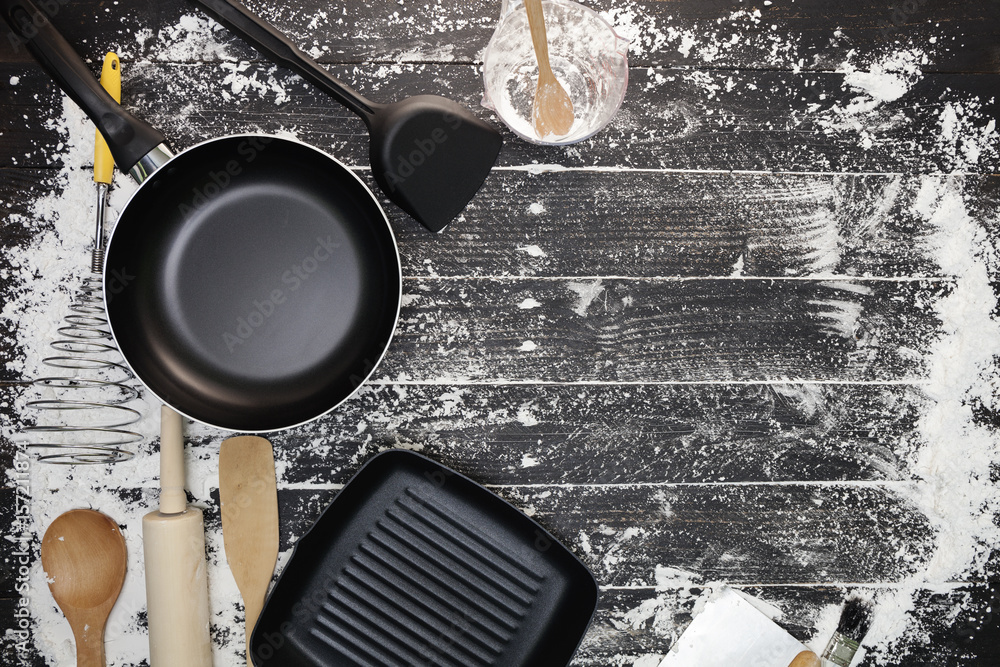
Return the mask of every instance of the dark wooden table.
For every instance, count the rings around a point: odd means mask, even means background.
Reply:
[[[361,463],[383,447],[413,447],[487,484],[562,538],[592,569],[602,585],[600,609],[574,665],[655,665],[686,625],[705,588],[724,581],[776,605],[793,635],[821,646],[835,606],[852,590],[888,596],[912,587],[907,633],[892,645],[876,645],[864,665],[1000,665],[995,546],[987,541],[975,568],[916,586],[945,537],[912,497],[913,485],[929,482],[918,457],[931,446],[920,422],[942,399],[933,389],[936,344],[950,335],[940,307],[963,283],[928,240],[946,229],[917,213],[926,197],[959,196],[974,225],[995,241],[1000,220],[996,94],[1000,91],[1000,2],[951,0],[589,1],[633,34],[629,92],[616,121],[594,139],[562,150],[529,145],[508,133],[498,167],[460,219],[437,237],[386,203],[402,254],[405,298],[397,337],[369,388],[318,422],[272,436],[279,461],[283,550],[291,546]],[[238,131],[288,132],[339,157],[368,179],[367,140],[361,122],[218,27],[210,41],[188,37],[182,17],[200,14],[185,0],[150,3],[60,0],[54,22],[95,68],[108,48],[122,55],[126,106],[162,128],[177,147]],[[254,2],[249,4],[367,95],[388,100],[423,91],[450,95],[495,122],[481,106],[480,57],[499,15],[499,1]],[[66,174],[90,167],[64,161],[60,94],[28,55],[0,39],[0,281],[4,303],[24,287],[20,261],[48,223],[32,219],[32,202],[64,186]],[[23,422],[15,401],[28,379],[14,366],[0,367],[3,469],[23,454],[8,436]],[[19,601],[17,541],[3,540],[0,627],[17,628]],[[898,61],[906,94],[860,93],[845,70],[874,71]],[[136,503],[130,548],[138,549],[137,519],[152,497],[149,485],[132,482],[119,468],[107,468],[107,484]],[[49,489],[18,492],[16,475],[1,492],[4,526]],[[3,638],[3,665],[45,665],[37,636],[21,645]],[[23,359],[22,312],[0,321],[4,358]],[[209,461],[225,434],[194,426],[189,437],[200,461]],[[989,433],[999,424],[991,402],[974,402],[970,424]],[[219,530],[217,490],[202,498],[211,531]],[[240,627],[215,627],[217,642],[239,648]],[[234,71],[261,84],[259,91],[221,82]],[[996,281],[996,265],[982,258],[988,281]],[[138,457],[152,457],[156,441],[145,442]]]

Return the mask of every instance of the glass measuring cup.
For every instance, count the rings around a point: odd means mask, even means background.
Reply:
[[[625,94],[628,79],[627,44],[596,11],[570,0],[546,0],[542,2],[551,66],[557,79],[569,93],[574,109],[574,122],[567,136],[543,140],[536,133],[532,123],[532,107],[538,79],[538,67],[531,39],[527,16],[522,0],[504,0],[499,24],[484,52],[484,90],[483,106],[494,111],[513,132],[529,142],[547,145],[564,145],[579,142],[592,136],[608,124],[620,106]]]

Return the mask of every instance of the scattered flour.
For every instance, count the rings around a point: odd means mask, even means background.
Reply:
[[[844,84],[864,94],[876,103],[890,102],[900,98],[910,90],[916,82],[922,78],[921,66],[928,63],[927,55],[920,51],[912,49],[895,52],[863,71],[858,69],[849,61],[844,63],[839,71],[845,73]]]
[[[953,290],[934,304],[943,332],[927,359],[931,373],[925,390],[931,406],[919,420],[920,445],[911,453],[912,480],[894,488],[925,515],[937,531],[935,552],[928,565],[891,589],[877,591],[875,623],[868,637],[869,657],[883,665],[906,657],[896,652],[920,640],[922,629],[912,614],[921,591],[951,591],[955,582],[984,574],[989,553],[1000,545],[1000,530],[993,521],[1000,504],[989,468],[1000,459],[1000,445],[994,432],[976,422],[974,411],[979,405],[997,411],[997,372],[992,352],[1000,348],[1000,328],[991,316],[997,304],[990,280],[997,268],[997,249],[984,228],[973,219],[962,197],[963,177],[955,176],[942,187],[940,178],[927,177],[918,197],[917,213],[937,231],[929,241],[942,274],[955,278]],[[63,163],[55,184],[60,193],[35,201],[31,218],[11,220],[27,227],[33,244],[10,259],[15,272],[0,317],[15,327],[23,357],[5,360],[7,370],[29,378],[39,374],[38,363],[72,297],[65,285],[77,285],[86,269],[94,186],[88,173],[77,166],[90,162],[92,127],[74,105],[67,103],[55,126],[64,134]],[[142,490],[154,487],[159,467],[151,444],[157,432],[156,405],[144,400],[144,419],[135,427],[147,437],[135,459],[118,465],[68,468],[32,465],[29,483],[34,495],[30,517],[39,534],[61,512],[77,507],[99,508],[121,524],[130,548],[128,577],[107,629],[108,665],[137,665],[147,654],[146,637],[138,619],[145,609],[140,519],[156,502]],[[683,26],[660,25],[635,2],[623,2],[605,14],[637,55],[650,56],[670,50],[707,65],[749,46],[766,51],[775,65],[800,69],[804,62],[796,36],[778,30],[746,32],[762,23],[760,10],[740,10],[716,19]],[[928,51],[908,47],[890,51],[862,66],[850,55],[835,67],[852,99],[833,106],[817,98],[808,116],[824,132],[856,132],[860,146],[876,147],[880,126],[897,121],[884,113],[885,106],[899,101],[922,80],[921,67],[928,62]],[[220,61],[225,99],[273,95],[276,105],[289,99],[277,69],[255,70],[228,51],[217,23],[192,13],[156,33],[145,30],[134,37],[141,49],[154,39],[157,62]],[[622,633],[650,629],[668,644],[677,638],[683,615],[697,611],[717,582],[706,582],[697,574],[657,565],[650,598],[637,607],[610,614],[611,625]],[[982,100],[955,98],[945,102],[932,127],[937,154],[948,157],[955,171],[972,170],[997,155],[1000,144],[995,119],[985,117]],[[238,592],[227,568],[220,533],[208,532],[213,623],[218,628],[216,664],[238,664],[242,656],[241,617]],[[49,664],[72,664],[74,651],[68,623],[46,596],[45,575],[37,562],[31,571],[33,641]],[[197,505],[211,509],[217,480],[214,468],[220,437],[204,427],[192,425],[188,436],[210,444],[189,449],[190,488]],[[606,574],[621,566],[621,546],[642,537],[643,528],[616,531],[606,527],[578,536],[576,546]],[[606,288],[598,281],[568,285],[578,298],[573,311],[582,316]],[[734,82],[689,71],[685,80],[704,89],[707,97],[733,92]],[[829,302],[829,325],[841,335],[855,323],[860,313]],[[812,621],[819,643],[835,628],[839,607],[822,608]],[[113,211],[121,208],[134,186],[120,176],[111,201]],[[406,57],[420,60],[453,58],[445,46],[428,58],[426,48],[407,51]],[[511,416],[527,427],[539,423],[527,405]],[[661,656],[650,654],[633,658],[632,667],[652,667]],[[524,245],[516,249],[538,259],[549,256],[538,245]],[[441,414],[458,409],[462,396],[443,398]],[[528,169],[532,174],[561,170],[561,165],[545,164]],[[520,461],[523,468],[538,466],[540,461],[526,453]],[[526,210],[536,216],[546,211],[543,204],[534,202]],[[518,305],[524,310],[542,305],[530,297]],[[334,21],[323,11],[309,25]],[[817,267],[832,266],[832,255],[817,259]],[[743,257],[733,267],[733,276],[743,275]],[[533,351],[536,344],[525,340],[520,350]],[[434,30],[453,29],[443,21]],[[289,555],[282,553],[278,570]]]
[[[213,20],[202,14],[188,14],[180,17],[176,24],[160,29],[156,36],[155,48],[151,50],[155,59],[161,62],[192,62],[234,59],[225,46],[216,36],[226,35],[225,29]],[[152,37],[152,32],[147,30],[136,35],[137,42],[142,46]]]
[[[588,309],[593,301],[603,294],[605,290],[602,279],[591,282],[573,282],[567,283],[567,288],[578,295],[578,300],[573,310],[578,316],[586,317]]]
[[[538,246],[536,245],[531,245],[529,246],[522,246],[518,247],[518,250],[524,252],[530,256],[539,258],[546,257],[547,253]]]

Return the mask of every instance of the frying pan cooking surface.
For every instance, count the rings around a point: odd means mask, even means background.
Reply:
[[[105,294],[114,337],[135,373],[162,401],[193,418],[225,428],[250,432],[283,428],[314,418],[341,403],[371,373],[387,347],[399,312],[400,268],[394,237],[377,200],[350,170],[315,148],[290,140],[257,136],[232,136],[206,142],[181,153],[147,180],[128,203],[108,246],[105,268]]]

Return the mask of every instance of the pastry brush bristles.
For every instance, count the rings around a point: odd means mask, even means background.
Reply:
[[[837,627],[837,632],[860,643],[868,632],[870,628],[872,619],[872,603],[857,596],[851,596],[846,602]]]

